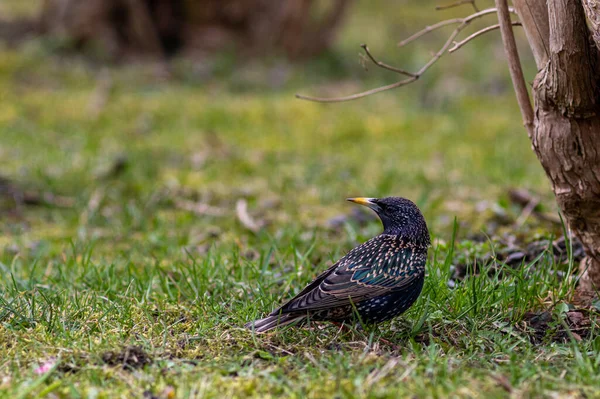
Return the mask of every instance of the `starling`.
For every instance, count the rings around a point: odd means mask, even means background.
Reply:
[[[351,322],[357,314],[362,323],[369,324],[383,322],[403,313],[416,301],[423,287],[427,252],[430,242],[429,234],[424,217],[416,205],[408,199],[397,197],[380,198],[351,198],[347,200],[369,207],[377,213],[383,224],[383,233],[354,248],[327,270],[320,275],[297,295],[265,318],[248,323],[246,327],[258,333],[266,332],[277,327],[304,320],[343,322]]]

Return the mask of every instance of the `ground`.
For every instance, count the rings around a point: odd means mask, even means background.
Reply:
[[[558,260],[547,251],[511,266],[494,260],[510,240],[524,243],[561,236],[562,226],[523,215],[506,193],[515,186],[538,194],[543,212],[557,214],[549,186],[523,129],[497,35],[483,38],[437,64],[428,75],[410,87],[345,104],[315,104],[294,99],[294,93],[342,95],[394,81],[395,75],[369,66],[367,73],[356,60],[362,41],[387,61],[415,70],[444,39],[443,31],[408,49],[397,49],[394,42],[441,18],[429,5],[359,1],[331,54],[296,66],[277,59],[241,62],[230,52],[203,61],[173,60],[170,78],[155,64],[128,62],[110,66],[64,50],[60,42],[37,39],[15,48],[0,44],[0,176],[0,213],[0,397],[316,397],[537,397],[597,397],[600,362],[595,307],[575,307],[571,292],[574,281],[563,276],[577,266],[569,240],[564,246],[567,255]],[[271,311],[352,247],[380,232],[379,221],[355,210],[344,198],[356,196],[400,195],[413,199],[424,211],[433,239],[424,291],[415,306],[403,316],[373,329],[344,329],[326,323],[254,336],[242,327],[245,323]],[[28,13],[22,2],[7,1],[0,12]],[[523,48],[529,81],[533,63]]]

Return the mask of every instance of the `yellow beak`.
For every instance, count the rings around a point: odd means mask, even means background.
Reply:
[[[369,207],[370,208],[375,209],[378,205],[373,201],[377,199],[375,198],[355,197],[357,198],[347,198],[348,201],[352,202]]]

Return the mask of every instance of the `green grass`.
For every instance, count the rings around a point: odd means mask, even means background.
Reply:
[[[574,335],[557,341],[552,335],[562,329],[571,285],[558,279],[553,271],[577,267],[555,264],[548,254],[521,268],[471,275],[451,289],[447,284],[452,264],[487,252],[491,243],[477,244],[465,239],[473,233],[488,232],[489,208],[481,213],[482,203],[495,204],[514,217],[520,212],[506,201],[506,187],[523,187],[541,193],[545,209],[556,210],[547,180],[532,151],[522,126],[497,36],[485,37],[437,64],[424,79],[409,87],[346,104],[315,104],[295,100],[293,93],[341,95],[391,82],[397,77],[372,68],[366,74],[357,62],[358,43],[365,42],[388,61],[415,69],[444,37],[442,32],[399,52],[393,43],[437,18],[426,5],[383,2],[358,3],[331,54],[305,64],[292,66],[280,60],[260,60],[241,66],[231,54],[218,56],[199,69],[192,61],[174,60],[172,80],[160,81],[151,65],[130,65],[102,69],[88,60],[57,55],[53,43],[37,40],[18,49],[0,48],[0,172],[26,189],[68,197],[74,202],[69,206],[25,206],[15,210],[5,199],[0,208],[0,397],[140,397],[152,394],[162,397],[500,397],[529,397],[600,396],[597,386],[600,347],[595,316],[591,314],[590,335],[579,342]],[[352,211],[345,197],[400,195],[415,199],[426,216],[435,244],[431,247],[425,289],[416,305],[402,317],[373,329],[347,331],[325,324],[255,336],[242,328],[245,322],[263,315],[296,292],[350,248],[380,232],[378,221],[360,225],[351,218],[339,228],[330,227],[329,219]],[[131,369],[111,365],[109,353],[137,346],[152,359],[143,368]],[[524,323],[526,312],[545,309],[555,314],[546,334],[533,344]],[[246,199],[250,215],[265,226],[258,234],[248,231],[237,219],[235,208],[239,199]],[[108,74],[113,84],[104,106],[94,110],[99,76]],[[560,234],[544,225],[528,223],[510,233],[532,238],[536,234]],[[197,214],[181,208],[192,203],[209,204],[217,214]],[[128,166],[117,177],[108,174],[117,158],[125,157]],[[282,69],[288,78],[274,88],[269,77]],[[454,217],[460,225],[453,245]],[[27,7],[13,5],[18,15]]]

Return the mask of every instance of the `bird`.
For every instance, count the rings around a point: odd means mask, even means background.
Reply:
[[[338,261],[317,277],[293,298],[264,318],[247,323],[245,327],[256,333],[262,333],[293,323],[300,324],[304,321],[328,321],[336,323],[353,323],[357,315],[361,324],[377,324],[391,319],[405,312],[418,298],[424,285],[427,254],[430,243],[430,238],[425,218],[417,206],[408,199],[400,197],[371,198],[357,197],[346,200],[371,208],[377,214],[383,224],[383,232],[351,250]]]

